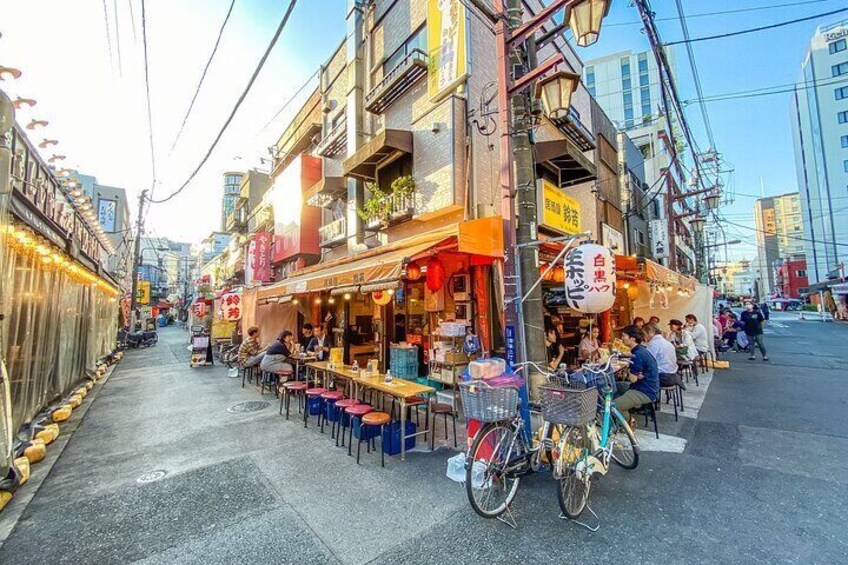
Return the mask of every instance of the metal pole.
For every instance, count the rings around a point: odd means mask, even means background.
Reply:
[[[138,281],[139,275],[138,271],[140,263],[141,239],[143,220],[143,212],[145,199],[148,191],[145,189],[140,193],[138,214],[136,226],[136,233],[134,245],[133,268],[132,276],[131,297],[130,328],[131,331],[135,329],[136,318],[137,300]]]

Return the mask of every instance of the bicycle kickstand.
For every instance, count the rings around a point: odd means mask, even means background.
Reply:
[[[514,514],[513,514],[511,506],[507,506],[507,507],[503,514],[497,516],[496,519],[507,525],[513,529],[513,530],[517,530],[517,523]]]
[[[571,519],[564,515],[565,514],[560,513],[559,518],[561,519],[568,520],[573,523],[583,527],[593,533],[597,532],[600,527],[600,521],[598,516],[591,508],[587,503],[585,510],[586,510],[591,514],[594,519],[593,521],[595,522],[594,526],[588,524],[580,520],[575,519]]]

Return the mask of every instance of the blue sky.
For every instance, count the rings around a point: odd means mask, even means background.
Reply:
[[[755,199],[744,195],[759,196],[761,178],[767,195],[797,191],[797,186],[790,120],[791,92],[754,98],[706,103],[718,149],[735,168],[736,202],[723,211],[730,221],[753,226],[753,207]],[[848,17],[848,12],[838,15],[757,33],[712,41],[694,43],[693,47],[705,97],[795,82],[816,26]],[[690,36],[694,38],[756,27],[831,11],[846,7],[845,0],[722,0],[704,1],[684,0],[683,5],[688,18]],[[585,60],[623,50],[643,50],[649,46],[640,25],[620,25],[629,22],[639,22],[638,12],[625,1],[615,1],[600,39],[595,46],[579,52]],[[668,21],[657,21],[664,42],[683,38],[674,0],[652,0],[652,7],[658,19],[675,18]],[[676,46],[678,78],[682,99],[696,98],[684,46]],[[694,104],[687,108],[687,115],[702,148],[708,147],[698,106]],[[753,241],[755,232],[727,225],[728,237]],[[697,17],[691,15],[755,7],[771,7],[767,9],[733,14]],[[742,244],[733,251],[735,257],[752,257],[755,252],[753,245]],[[772,7],[795,2],[794,6]]]

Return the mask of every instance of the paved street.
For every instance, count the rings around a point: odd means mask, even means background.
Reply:
[[[281,419],[274,404],[253,414],[228,413],[228,405],[260,398],[257,389],[228,378],[223,367],[190,369],[183,330],[166,329],[157,348],[129,352],[99,393],[62,454],[0,550],[1,563],[409,563],[515,563],[532,559],[542,563],[622,561],[651,563],[736,562],[841,563],[848,549],[843,518],[848,500],[848,385],[844,372],[848,326],[797,321],[796,316],[777,314],[767,336],[771,363],[751,362],[743,355],[731,355],[732,368],[714,377],[697,419],[676,425],[664,413],[660,429],[684,435],[688,442],[683,453],[647,452],[637,470],[627,473],[618,469],[594,485],[590,503],[601,518],[601,530],[593,534],[559,519],[553,481],[546,475],[533,476],[524,483],[514,506],[519,530],[478,518],[467,504],[463,488],[444,477],[447,450],[411,454],[404,465],[393,457],[382,470],[377,456],[364,454],[361,467],[312,427]],[[136,481],[143,473],[164,470],[164,478],[144,485]]]

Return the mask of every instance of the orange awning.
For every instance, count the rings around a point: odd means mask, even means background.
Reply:
[[[474,220],[466,221],[459,224],[458,243],[458,251],[466,253],[501,258],[504,252],[503,221],[502,216],[492,216]]]

